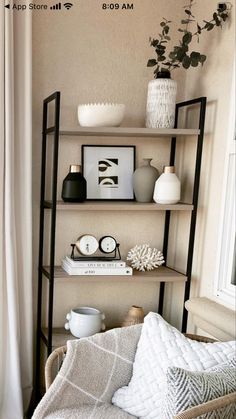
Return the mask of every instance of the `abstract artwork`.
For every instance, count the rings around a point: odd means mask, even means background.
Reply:
[[[135,146],[112,146],[82,145],[82,163],[83,175],[87,182],[87,199],[96,200],[133,200],[134,198],[132,180],[133,173],[135,169]]]
[[[118,158],[104,158],[106,159],[99,160],[98,163],[98,183],[100,187],[117,188],[118,188],[118,166],[119,162]]]

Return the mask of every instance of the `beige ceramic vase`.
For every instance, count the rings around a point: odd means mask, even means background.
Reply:
[[[144,312],[142,307],[140,307],[133,305],[129,310],[122,324],[122,327],[125,327],[134,325],[139,324],[144,322]]]

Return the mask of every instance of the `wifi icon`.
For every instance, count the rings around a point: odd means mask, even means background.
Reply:
[[[64,3],[64,7],[68,10],[73,6],[73,4],[68,2],[66,3]]]

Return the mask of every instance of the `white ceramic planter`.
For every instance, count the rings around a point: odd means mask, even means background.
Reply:
[[[81,307],[70,310],[72,311],[65,316],[68,321],[65,325],[65,329],[70,331],[75,337],[80,338],[91,336],[101,331],[101,330],[105,330],[105,325],[102,321],[105,319],[105,315],[98,310],[93,308],[87,307]]]
[[[175,204],[179,202],[180,200],[181,186],[180,181],[174,172],[174,166],[166,166],[164,169],[164,173],[159,177],[155,184],[154,194],[153,198],[156,203],[163,204]]]
[[[166,78],[158,78],[160,79],[151,80],[148,85],[147,103],[146,112],[146,128],[173,128],[175,120],[175,110],[177,89],[177,85],[176,81]]]

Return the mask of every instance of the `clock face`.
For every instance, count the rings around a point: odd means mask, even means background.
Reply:
[[[105,236],[101,238],[99,242],[99,247],[102,252],[107,253],[112,253],[116,248],[117,243],[116,241],[113,237],[109,236]]]
[[[93,255],[97,250],[99,245],[97,240],[94,236],[90,235],[83,235],[78,239],[76,243],[76,247],[81,254],[87,256]]]

